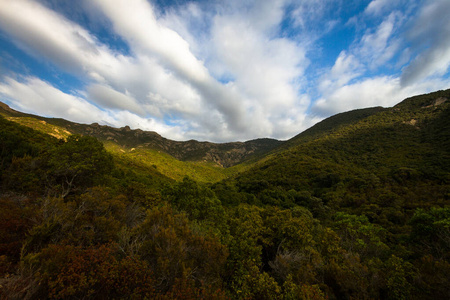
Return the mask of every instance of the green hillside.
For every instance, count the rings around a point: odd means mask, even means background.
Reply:
[[[436,105],[436,99],[450,99],[449,90],[406,100],[393,108],[380,110],[361,118],[361,113],[352,121],[336,127],[322,126],[336,121],[336,116],[328,119],[287,142],[291,146],[286,150],[272,154],[263,162],[257,163],[254,167],[225,183],[234,186],[237,193],[250,194],[250,199],[260,204],[267,204],[288,207],[299,204],[305,206],[309,200],[304,195],[319,202],[321,208],[342,209],[348,207],[348,211],[359,212],[370,210],[373,205],[393,207],[399,209],[428,206],[439,203],[446,203],[450,194],[450,135],[450,104],[448,100]],[[227,202],[227,190],[221,200]],[[217,188],[221,191],[221,183]]]
[[[320,122],[287,141],[286,146],[292,146],[309,140],[316,139],[325,134],[330,134],[339,130],[344,127],[358,122],[359,121],[368,117],[386,110],[385,108],[379,107],[374,107],[372,108],[359,109],[347,112],[337,114],[326,119]]]
[[[131,161],[135,164],[144,167],[157,168],[159,172],[172,179],[182,180],[186,175],[200,182],[217,182],[245,168],[238,164],[251,159],[255,161],[280,145],[281,141],[270,139],[260,139],[244,142],[236,142],[219,144],[207,142],[200,142],[192,140],[184,142],[174,141],[165,138],[154,132],[138,130],[131,130],[128,126],[121,128],[115,128],[108,126],[96,124],[80,124],[57,118],[48,118],[22,113],[14,110],[0,102],[0,115],[9,120],[60,139],[66,139],[72,134],[76,134],[92,136],[103,142],[107,149],[120,161]]]

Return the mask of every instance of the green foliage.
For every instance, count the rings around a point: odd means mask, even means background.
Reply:
[[[0,197],[0,259],[0,276],[7,273],[11,272],[13,267],[19,262],[22,245],[26,237],[27,233],[34,225],[33,219],[34,215],[33,205],[28,198],[24,197],[9,195],[10,196],[4,195]]]
[[[386,272],[386,284],[388,292],[388,299],[410,299],[413,288],[413,280],[415,276],[415,272],[414,268],[411,263],[403,261],[404,260],[393,255],[385,264]]]
[[[27,156],[35,157],[40,154],[43,150],[53,146],[56,142],[56,139],[29,128],[22,126],[7,120],[0,116],[0,169],[6,169],[10,164],[13,158],[20,158]]]
[[[323,300],[328,299],[318,285],[298,285],[293,282],[291,276],[288,277],[283,286],[283,295],[282,299],[291,300],[299,299],[316,300]]]
[[[353,124],[385,110],[387,110],[381,107],[374,107],[372,108],[360,109],[354,110],[347,112],[338,114],[330,117],[318,123],[312,127],[299,134],[288,141],[288,145],[294,145],[300,142],[303,142],[314,139],[326,134],[329,134],[336,131],[340,128]]]
[[[380,257],[388,250],[388,246],[383,242],[383,238],[386,234],[386,231],[380,226],[370,223],[366,216],[349,215],[341,212],[335,214],[333,226],[341,237],[341,241],[343,246],[347,251],[359,253],[360,257],[375,256]]]
[[[46,198],[42,204],[41,208],[37,215],[42,219],[41,224],[37,224],[29,231],[27,239],[23,246],[22,250],[23,254],[38,252],[49,244],[63,244],[87,246],[106,243],[110,241],[117,241],[117,234],[122,226],[131,226],[142,221],[143,212],[131,204],[126,202],[122,197],[113,197],[103,188],[95,188],[83,194],[73,198],[69,201],[65,201],[61,198]]]
[[[412,241],[420,245],[425,252],[439,257],[449,258],[450,248],[450,208],[441,208],[433,207],[429,210],[417,209],[409,222],[412,227],[412,229],[410,237]]]
[[[62,139],[66,140],[71,134],[70,132],[62,127],[53,125],[46,122],[33,117],[8,117],[7,119],[14,122],[27,127],[32,128],[37,131],[47,134],[54,137],[58,139]]]
[[[120,147],[110,142],[106,144],[108,149],[124,160],[127,160],[136,165],[140,165],[148,168],[152,168],[164,175],[172,179],[181,180],[186,176],[200,182],[214,182],[222,180],[226,178],[226,169],[210,162],[196,161],[181,161],[163,152],[155,150],[143,148],[128,150],[125,148]]]
[[[273,299],[281,299],[281,289],[277,283],[270,275],[265,272],[260,272],[257,266],[253,265],[249,268],[249,273],[245,275],[237,288],[236,293],[236,297],[243,299],[262,299],[266,300]]]
[[[182,182],[176,183],[172,186],[164,191],[165,198],[179,210],[186,212],[190,219],[193,220],[204,221],[219,226],[224,223],[225,212],[221,204],[220,200],[218,200],[213,191],[208,188],[200,186],[201,185],[187,177],[185,177]]]
[[[44,188],[43,180],[45,172],[41,162],[41,158],[48,150],[53,148],[57,143],[57,140],[49,136],[6,120],[0,115],[0,190],[18,192],[23,194],[30,193],[40,193]]]
[[[221,280],[221,276],[227,255],[227,249],[215,237],[207,235],[201,235],[193,231],[190,226],[187,217],[183,214],[174,213],[171,208],[167,206],[159,208],[155,208],[149,211],[145,220],[135,231],[136,239],[140,241],[137,252],[142,259],[148,262],[155,275],[157,282],[157,288],[163,291],[167,291],[176,284],[177,279],[182,278],[188,280],[194,280],[197,285],[203,283],[220,288]]]
[[[111,155],[104,149],[103,144],[93,137],[84,136],[70,135],[66,142],[53,149],[49,154],[48,164],[50,171],[50,176],[53,181],[58,184],[63,198],[70,193],[72,189],[79,189],[91,186],[96,183],[113,169],[113,160]]]
[[[426,255],[421,258],[415,262],[415,266],[418,270],[419,278],[415,278],[418,285],[418,289],[422,290],[423,299],[448,299],[450,296],[449,284],[450,272],[450,264],[448,260],[439,259],[434,257],[430,255]]]
[[[144,261],[140,261],[130,257],[121,259],[114,255],[115,245],[104,245],[97,247],[91,247],[84,249],[80,247],[51,245],[36,255],[27,257],[26,261],[33,267],[38,267],[36,275],[39,279],[40,290],[37,294],[48,295],[49,299],[79,298],[100,299],[124,298],[135,299],[152,298],[155,294],[152,273]]]

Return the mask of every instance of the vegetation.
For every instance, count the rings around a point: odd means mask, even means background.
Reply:
[[[106,142],[105,147],[118,158],[132,162],[137,165],[143,166],[147,168],[153,168],[162,174],[175,180],[181,180],[186,176],[200,182],[216,182],[226,178],[226,169],[223,168],[211,162],[195,161],[181,161],[164,152],[151,149],[141,148],[136,148],[129,149],[118,147],[116,143]]]
[[[69,135],[56,138],[46,133],[54,127],[31,125],[37,120],[27,115],[24,123],[19,113],[0,116],[0,298],[6,299],[450,299],[450,89],[407,99],[393,108],[376,108],[349,112],[327,119],[277,148],[232,167],[226,168],[201,161],[179,161],[164,151],[142,147],[130,148],[112,140],[102,142],[89,135]],[[60,129],[72,132],[58,119]]]

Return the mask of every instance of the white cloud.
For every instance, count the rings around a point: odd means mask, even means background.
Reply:
[[[218,75],[227,78],[232,78],[232,87],[240,94],[249,119],[246,125],[260,131],[274,134],[287,124],[286,120],[294,118],[298,121],[295,128],[289,127],[290,134],[281,135],[285,137],[296,133],[303,124],[297,118],[304,115],[309,103],[299,96],[299,91],[301,87],[299,80],[303,75],[305,69],[309,63],[305,56],[306,50],[299,44],[286,38],[273,38],[272,34],[282,20],[284,3],[280,1],[276,2],[267,1],[259,7],[260,2],[252,4],[258,7],[250,17],[237,11],[216,16],[211,30],[214,52],[216,56],[216,63],[221,65],[219,69],[223,73]],[[296,107],[298,115],[294,116],[287,113]],[[260,22],[248,21],[256,17]],[[252,10],[253,6],[246,8]]]
[[[210,33],[210,42],[204,46],[208,49],[209,59],[214,61],[215,69],[214,74],[220,77],[224,76],[233,79],[226,84],[219,83],[207,70],[203,61],[196,58],[188,45],[193,44],[193,49],[198,49],[193,36],[188,33],[189,22],[185,22],[174,16],[173,10],[160,21],[156,16],[154,9],[147,2],[137,1],[133,7],[122,1],[113,7],[105,1],[99,0],[95,2],[111,20],[115,30],[119,34],[144,55],[156,56],[166,69],[171,70],[182,80],[187,82],[200,96],[208,111],[216,111],[214,120],[205,115],[199,118],[211,129],[218,130],[221,135],[233,135],[239,138],[257,136],[272,135],[276,126],[273,116],[281,113],[296,104],[303,104],[305,111],[308,105],[299,101],[297,80],[303,73],[306,65],[305,50],[292,41],[281,38],[272,38],[274,31],[282,20],[284,1],[246,2],[235,1],[230,4],[224,12],[209,19],[213,23]],[[210,16],[197,6],[189,5],[185,8],[195,11],[195,22],[208,20]],[[191,43],[189,44],[177,33],[170,28],[177,28]],[[135,26],[136,23],[146,25],[142,27]],[[139,10],[140,14],[135,14],[133,10]],[[133,19],[127,18],[132,13]],[[161,44],[160,40],[169,41]],[[200,17],[204,13],[207,17]]]
[[[378,15],[388,7],[389,7],[391,3],[396,2],[392,0],[374,0],[369,3],[370,4],[366,7],[365,12],[367,14],[369,14]]]
[[[304,128],[305,112],[309,104],[309,98],[300,96],[301,78],[307,65],[306,50],[292,40],[274,37],[284,16],[285,1],[246,2],[236,1],[230,2],[227,7],[216,4],[219,14],[215,15],[196,4],[185,5],[195,20],[185,21],[186,14],[175,17],[176,10],[163,16],[146,0],[116,1],[113,6],[109,1],[99,0],[91,1],[85,6],[96,7],[97,11],[108,18],[115,32],[128,44],[131,55],[116,52],[101,42],[84,28],[40,4],[30,0],[18,0],[13,2],[8,2],[0,8],[1,26],[27,53],[43,57],[68,72],[80,76],[86,84],[86,90],[77,93],[84,93],[86,101],[91,101],[115,117],[118,111],[128,111],[141,117],[183,125],[186,131],[186,138],[203,138],[215,140],[245,139],[266,136],[286,138]],[[195,56],[208,52],[208,61],[231,74],[232,82],[223,83],[214,78],[206,67],[204,60]],[[201,34],[191,33],[188,27],[195,23],[212,26],[211,30]],[[203,40],[209,39],[206,52],[198,51]],[[191,51],[191,44],[196,52]]]
[[[393,68],[408,64],[411,54],[411,48],[401,49],[405,44],[405,38],[400,35],[404,30],[403,26],[407,16],[398,11],[392,11],[385,17],[380,16],[383,20],[376,29],[367,28],[360,39],[356,39],[348,51],[342,51],[331,68],[320,78],[318,86],[321,93],[320,97],[312,106],[311,111],[321,116],[327,116],[353,109],[375,106],[391,106],[410,96],[428,92],[448,86],[450,80],[437,78],[420,81],[413,81],[412,78],[423,78],[431,74],[445,74],[450,62],[450,54],[449,47],[443,47],[450,43],[450,38],[446,36],[450,31],[445,29],[448,25],[442,17],[448,10],[441,0],[437,0],[422,9],[419,19],[411,30],[411,34],[418,45],[424,46],[423,41],[428,39],[432,41],[432,47],[422,53],[408,66],[404,70],[403,75],[373,75],[380,68]],[[365,13],[379,15],[388,7],[394,7],[396,2],[374,1],[366,8]],[[444,34],[436,28],[437,23],[444,30]],[[443,37],[441,42],[436,40],[437,36]],[[431,21],[434,18],[440,18],[438,22]],[[397,56],[396,62],[389,63]],[[438,10],[443,12],[438,14]],[[432,27],[435,31],[431,32]],[[417,69],[419,65],[421,69]]]
[[[390,107],[411,96],[425,93],[437,90],[441,87],[450,85],[450,80],[434,80],[411,86],[402,88],[400,82],[400,78],[396,77],[383,76],[362,80],[353,84],[345,85],[328,93],[314,103],[312,110],[319,115],[326,116],[359,108],[364,108],[377,106]]]
[[[319,88],[322,93],[339,88],[346,84],[353,79],[361,75],[363,71],[363,65],[359,61],[353,54],[349,54],[344,51],[342,51],[339,55],[330,71],[325,75],[319,83]]]
[[[122,93],[115,90],[108,86],[99,84],[94,84],[87,87],[87,92],[89,96],[89,99],[93,100],[98,106],[113,109],[117,109],[128,110],[142,116],[144,115],[144,111],[140,105],[136,101],[132,96],[127,93]]]
[[[112,6],[110,1],[104,0],[93,0],[107,16],[112,21],[115,31],[125,38],[132,47],[134,51],[147,53],[149,51],[159,58],[160,62],[164,64],[184,77],[190,78],[197,81],[203,81],[208,76],[206,68],[203,65],[189,50],[189,44],[176,32],[158,23],[152,7],[150,3],[144,0],[135,0],[132,2],[125,0],[117,0]]]
[[[414,59],[403,71],[401,80],[402,86],[414,84],[431,76],[442,76],[448,72],[450,65],[450,23],[447,21],[450,14],[450,1],[446,0],[436,0],[434,1],[428,1],[427,5],[422,8],[409,33],[409,37],[413,45],[412,48],[419,52]]]
[[[6,77],[4,82],[0,83],[0,93],[5,96],[17,107],[26,112],[36,113],[45,116],[57,116],[78,122],[89,123],[93,120],[98,120],[111,121],[107,114],[85,100],[75,96],[64,93],[47,83],[35,77],[28,77],[22,83],[10,77]]]
[[[366,32],[361,39],[358,51],[360,56],[366,63],[370,69],[375,69],[389,61],[396,53],[399,47],[399,42],[393,35],[395,28],[399,26],[400,20],[402,17],[400,13],[396,12],[392,12],[378,27],[374,33]]]
[[[319,80],[317,85],[321,95],[313,106],[314,111],[323,116],[328,116],[334,113],[341,112],[347,108],[365,107],[383,99],[382,97],[372,97],[370,102],[365,97],[355,98],[348,95],[355,91],[355,87],[361,88],[363,94],[370,94],[371,87],[376,86],[382,86],[387,90],[396,85],[390,82],[393,77],[385,76],[376,76],[371,79],[364,78],[368,72],[374,72],[381,66],[386,67],[386,65],[395,55],[399,48],[400,42],[398,38],[394,33],[396,32],[396,27],[400,26],[402,19],[401,13],[394,11],[384,18],[380,24],[375,28],[367,28],[364,33],[359,39],[355,39],[349,49],[341,51],[334,64],[331,69],[325,71]]]
[[[294,20],[294,25],[302,28],[303,29],[314,27],[318,23],[322,23],[324,18],[323,17],[326,12],[335,9],[335,4],[339,3],[339,0],[304,0],[302,1],[291,1],[290,5],[291,3],[295,7],[291,14]]]
[[[362,108],[376,106],[390,106],[399,101],[398,97],[392,97],[394,93],[399,87],[398,82],[392,78],[386,77],[381,77],[379,78],[370,79],[348,85],[344,85],[336,89],[331,91],[322,98],[315,102],[313,109],[321,115],[330,115],[358,108]]]
[[[128,111],[107,111],[100,109],[87,101],[84,98],[64,93],[50,84],[35,77],[30,77],[24,78],[21,82],[9,77],[5,77],[3,82],[0,82],[0,94],[7,98],[14,107],[23,111],[49,117],[57,116],[74,122],[87,123],[99,122],[113,126],[120,127],[126,124],[133,128],[140,128],[146,130],[153,130],[163,135],[170,136],[177,139],[182,139],[185,129],[180,126],[168,126],[159,122],[155,119],[143,118],[135,114]]]
[[[113,55],[82,27],[64,18],[34,1],[24,0],[6,1],[2,0],[0,7],[0,26],[14,38],[19,46],[25,49],[29,54],[48,59],[67,71],[73,72],[79,75],[85,73],[86,68],[91,67],[93,63],[106,65],[113,59]]]
[[[0,24],[10,35],[32,55],[37,51],[58,66],[73,74],[84,75],[87,81],[92,81],[87,94],[93,98],[87,99],[102,104],[106,108],[125,109],[143,116],[147,114],[162,119],[168,115],[197,119],[207,111],[202,108],[200,99],[196,91],[184,80],[180,80],[151,57],[146,56],[130,57],[116,53],[100,43],[88,32],[79,26],[39,4],[31,1],[19,0],[0,7]],[[165,99],[165,104],[161,106],[161,101],[151,102],[155,99]]]
[[[192,87],[201,95],[204,105],[211,109],[215,109],[221,113],[223,117],[219,120],[226,124],[215,124],[206,116],[202,119],[207,122],[207,126],[214,126],[216,130],[220,128],[236,132],[245,132],[245,116],[238,99],[230,90],[226,89],[210,76],[202,61],[198,60],[189,49],[189,44],[179,35],[174,31],[160,24],[156,18],[152,8],[148,2],[141,0],[134,1],[132,6],[128,1],[117,1],[113,7],[108,1],[96,0],[96,3],[112,22],[115,30],[131,45],[138,55],[155,57],[164,68],[175,73],[175,76]]]

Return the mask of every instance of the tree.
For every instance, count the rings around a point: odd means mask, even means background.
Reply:
[[[145,261],[130,257],[121,258],[117,254],[117,245],[113,244],[104,245],[85,248],[79,246],[51,245],[37,254],[28,256],[25,261],[32,268],[36,268],[35,278],[39,283],[39,288],[33,298],[62,299],[111,299],[115,298],[128,299],[154,298],[154,282],[151,271]]]
[[[421,246],[425,252],[430,253],[439,258],[450,258],[450,208],[438,208],[434,207],[429,210],[417,209],[409,222],[412,227],[412,231],[410,237],[411,240]]]
[[[52,182],[61,193],[62,198],[67,196],[72,190],[91,186],[102,177],[113,169],[113,163],[112,156],[104,149],[103,144],[94,137],[87,136],[71,135],[67,141],[49,153],[49,161],[48,159],[50,177]]]
[[[135,239],[139,240],[137,253],[144,260],[148,262],[155,275],[158,290],[164,292],[168,291],[175,285],[178,280],[194,281],[197,286],[206,285],[216,288],[221,288],[221,277],[228,254],[226,247],[221,244],[216,237],[196,232],[192,229],[189,221],[185,214],[175,213],[170,206],[162,206],[148,211],[146,220],[135,230]]]

